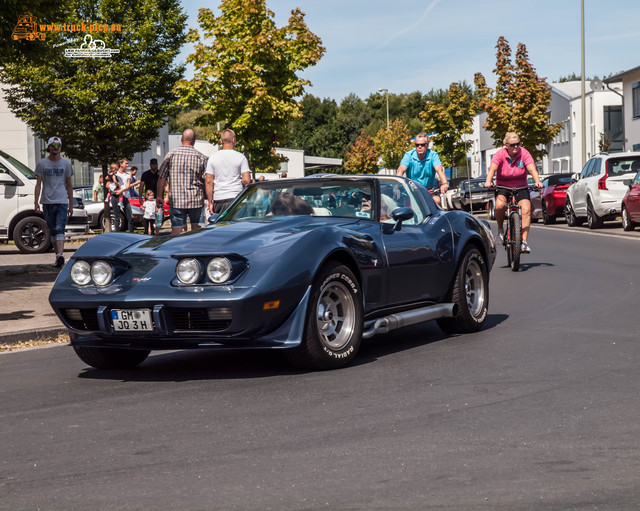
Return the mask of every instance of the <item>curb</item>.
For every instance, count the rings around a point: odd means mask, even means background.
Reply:
[[[0,345],[7,345],[18,344],[22,342],[33,341],[46,341],[53,340],[61,334],[65,334],[69,331],[64,327],[50,327],[46,328],[22,330],[0,335]]]

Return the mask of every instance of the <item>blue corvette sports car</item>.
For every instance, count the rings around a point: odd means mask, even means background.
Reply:
[[[293,365],[329,370],[348,364],[355,357],[362,340],[393,329],[434,319],[446,333],[479,331],[487,316],[489,297],[489,274],[495,259],[496,243],[487,224],[462,211],[441,211],[425,188],[408,179],[392,176],[353,176],[319,175],[305,178],[270,181],[249,185],[223,214],[212,219],[206,227],[174,236],[158,237],[125,233],[104,233],[85,243],[62,270],[50,294],[51,305],[70,333],[71,344],[82,361],[97,368],[127,368],[141,364],[152,350],[195,348],[224,349],[281,349]]]

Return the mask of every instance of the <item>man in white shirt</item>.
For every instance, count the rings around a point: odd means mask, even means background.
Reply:
[[[248,162],[245,156],[234,149],[236,142],[235,133],[229,129],[224,129],[221,135],[221,149],[209,157],[205,175],[205,187],[209,214],[222,213],[243,189],[247,185],[251,182],[251,174]]]

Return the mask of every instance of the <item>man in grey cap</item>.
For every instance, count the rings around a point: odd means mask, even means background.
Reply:
[[[43,206],[42,212],[50,232],[56,258],[54,263],[54,267],[62,267],[65,263],[63,254],[64,248],[66,220],[73,214],[73,191],[71,177],[74,173],[71,162],[60,155],[62,142],[60,138],[54,136],[49,139],[47,149],[49,156],[41,160],[36,166],[35,173],[37,177],[35,192],[34,210],[40,212],[40,202]]]

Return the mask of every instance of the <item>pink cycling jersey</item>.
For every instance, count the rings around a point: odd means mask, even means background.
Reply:
[[[496,186],[501,186],[513,188],[527,186],[527,165],[535,163],[532,156],[525,148],[520,147],[514,159],[511,159],[507,147],[502,147],[492,158],[491,163],[497,165],[496,178]]]

